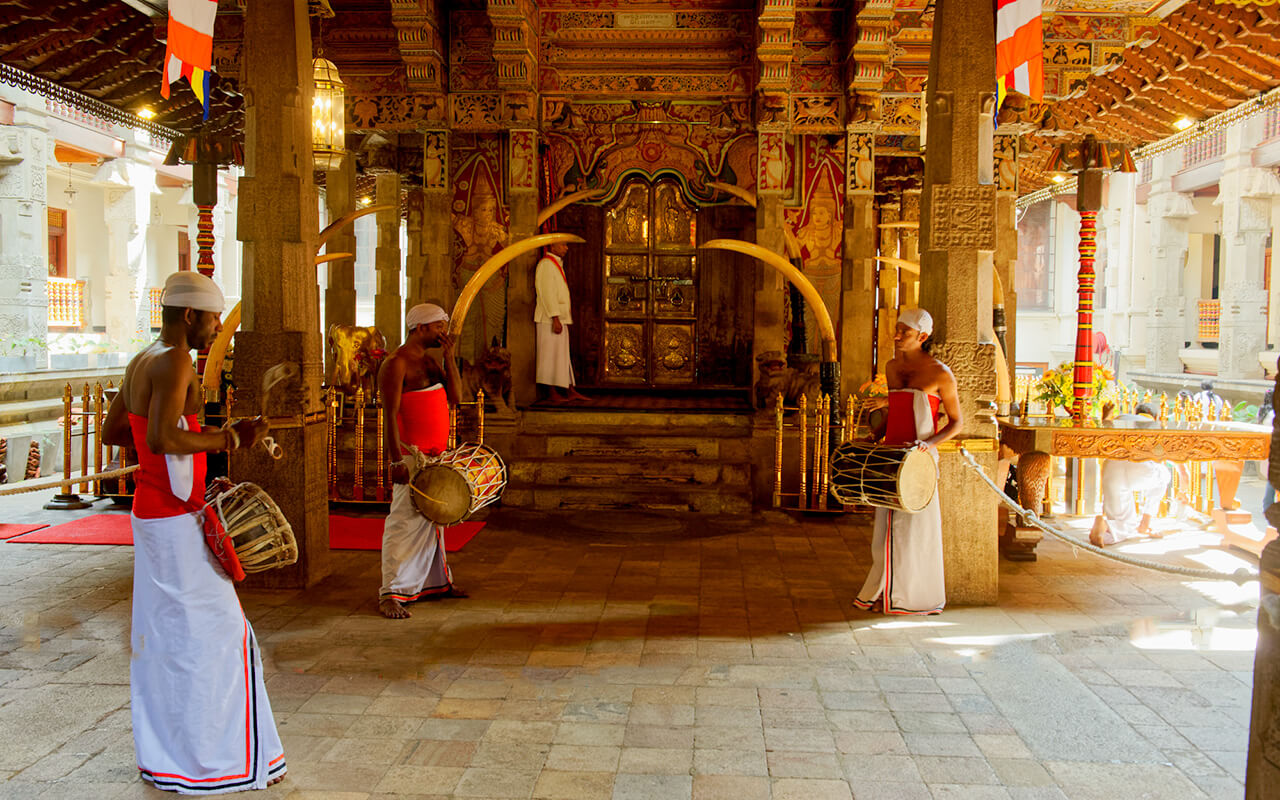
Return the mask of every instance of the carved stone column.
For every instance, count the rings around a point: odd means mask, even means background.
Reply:
[[[1219,283],[1220,316],[1219,327],[1219,377],[1231,379],[1263,377],[1257,354],[1265,348],[1268,298],[1264,282],[1267,239],[1272,229],[1271,211],[1274,197],[1280,194],[1280,181],[1273,171],[1251,166],[1251,148],[1244,139],[1248,126],[1238,125],[1228,129],[1224,171],[1219,184],[1219,196],[1214,202],[1222,207],[1222,236],[1223,250]]]
[[[1179,375],[1183,371],[1179,354],[1186,337],[1185,307],[1188,302],[1184,274],[1189,246],[1188,235],[1188,221],[1196,212],[1190,196],[1173,191],[1171,177],[1171,155],[1159,156],[1153,168],[1156,172],[1147,201],[1152,259],[1151,270],[1153,293],[1151,313],[1147,318],[1145,371]],[[1192,301],[1200,295],[1196,287]]]
[[[903,228],[900,233],[900,258],[920,264],[919,228]],[[901,276],[901,307],[906,308],[919,307],[919,275],[905,271]],[[903,191],[901,217],[902,221],[920,223],[921,192],[918,188]]]
[[[133,145],[126,145],[126,157],[107,162],[96,172],[95,182],[105,184],[105,214],[107,223],[105,300],[104,304],[106,330],[109,340],[122,350],[129,351],[131,340],[150,333],[149,316],[148,277],[145,260],[146,233],[151,214],[151,195],[156,191],[155,171],[149,164],[130,157],[136,151]]]
[[[320,385],[322,368],[318,327],[319,295],[314,263],[318,210],[310,142],[312,78],[310,42],[306,0],[246,4],[241,84],[245,100],[245,175],[240,181],[238,237],[244,244],[244,288],[242,329],[235,337],[236,356],[233,371],[238,388],[231,415],[250,416],[263,412],[259,386],[266,368],[287,361],[301,366],[300,379],[275,392],[265,414],[289,420],[271,432],[286,454],[282,461],[273,461],[262,448],[232,453],[231,474],[252,478],[276,501],[293,528],[301,552],[297,565],[249,576],[249,585],[290,588],[311,586],[329,571],[326,429]]]
[[[901,270],[897,264],[880,261],[875,266],[878,275],[877,326],[875,369],[877,374],[884,374],[889,360],[895,355],[893,341],[901,300],[899,291]],[[879,242],[879,253],[885,257],[899,258],[899,228],[882,227],[876,231]],[[883,203],[879,208],[880,225],[900,222],[901,208],[900,203]]]
[[[18,359],[9,363],[21,371],[48,367],[48,323],[47,264],[48,246],[45,230],[47,211],[46,172],[50,146],[43,100],[33,95],[27,95],[30,101],[15,108],[13,125],[0,128],[0,357]]]
[[[1017,305],[1015,276],[1017,261],[1017,236],[1016,203],[1018,192],[1018,161],[1019,139],[1018,135],[997,135],[994,140],[994,173],[997,191],[996,200],[996,248],[993,258],[993,268],[1001,283],[1004,301],[1003,320],[1003,337],[998,325],[994,331],[1004,347],[1011,382],[1016,368],[1016,319]]]
[[[757,132],[758,166],[756,222],[756,243],[782,254],[786,254],[782,201],[785,188],[784,182],[785,151],[790,142],[784,128],[777,126],[765,126]],[[784,351],[784,305],[786,294],[784,278],[775,271],[757,262],[755,275],[753,347],[755,354],[776,350]],[[755,378],[759,378],[757,362]]]
[[[347,225],[328,240],[327,252],[351,252],[354,257],[326,262],[327,283],[324,299],[326,328],[335,324],[355,325],[356,319],[355,258],[357,243],[353,225]],[[354,155],[348,155],[337,169],[327,171],[325,200],[328,219],[332,222],[356,210]],[[326,374],[333,369],[332,355],[326,346]]]
[[[875,342],[871,323],[871,315],[876,303],[876,221],[874,205],[874,155],[875,125],[860,124],[848,126],[846,136],[846,181],[840,329],[840,352],[842,368],[842,382],[841,397],[846,397],[875,376],[877,368],[873,354]]]
[[[533,251],[510,262],[507,295],[506,346],[510,351],[512,384],[515,404],[525,406],[536,400],[535,374],[536,358],[535,344],[536,336],[533,318],[536,299],[534,284],[536,263],[541,254]],[[537,130],[515,129],[507,132],[509,227],[509,242],[513,243],[536,234],[538,207],[537,182]],[[571,299],[575,307],[591,302],[590,298],[583,297],[580,288],[570,284]]]
[[[375,254],[376,288],[375,299],[375,325],[385,337],[389,352],[401,344],[401,324],[405,311],[400,291],[401,270],[400,231],[400,176],[396,173],[377,174],[375,204],[392,206],[392,210],[376,212],[378,239]]]
[[[422,251],[425,262],[418,290],[419,302],[434,302],[451,311],[455,298],[451,275],[452,265],[450,249],[453,234],[451,226],[450,206],[451,200],[450,179],[449,136],[448,131],[432,130],[424,133],[424,163]],[[410,294],[415,293],[411,281]]]
[[[925,163],[921,233],[922,262],[921,304],[934,318],[935,355],[950,366],[956,377],[965,424],[960,438],[993,441],[996,433],[991,406],[995,395],[994,351],[991,326],[996,187],[992,183],[993,160],[992,145],[994,106],[994,7],[984,0],[937,0],[928,88],[928,153]],[[992,604],[997,600],[997,499],[957,454],[944,454],[940,464],[939,488],[948,602],[955,604]],[[988,474],[995,475],[996,453],[978,452],[975,457]]]
[[[424,301],[422,297],[422,288],[426,265],[426,256],[423,251],[424,243],[423,231],[425,226],[425,192],[419,187],[412,187],[406,193],[406,235],[407,249],[404,260],[406,292],[405,305],[406,309]]]

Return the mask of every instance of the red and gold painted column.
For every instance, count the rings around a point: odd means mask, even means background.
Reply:
[[[1097,210],[1081,210],[1080,214],[1080,227],[1078,289],[1078,314],[1074,369],[1074,400],[1072,416],[1078,424],[1088,417],[1092,400],[1093,366],[1093,311],[1095,275],[1094,268],[1096,249],[1096,224]]]
[[[197,209],[197,232],[196,239],[197,251],[196,270],[206,276],[212,278],[215,270],[214,253],[215,241],[213,215],[217,200],[217,188],[218,168],[216,164],[199,161],[192,164],[193,178],[193,199]],[[201,349],[197,355],[197,373],[203,377],[208,353],[207,349]],[[206,397],[205,401],[217,401],[218,397]]]

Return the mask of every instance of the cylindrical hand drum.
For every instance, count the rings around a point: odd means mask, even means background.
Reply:
[[[294,534],[289,523],[273,500],[257,485],[246,482],[237,485],[215,497],[208,505],[205,513],[214,513],[221,522],[222,531],[212,532],[206,526],[206,538],[210,547],[228,573],[234,578],[245,573],[253,573],[290,565],[297,561],[299,552]]]
[[[461,521],[485,506],[497,501],[508,479],[505,464],[496,452],[483,444],[466,443],[431,459],[411,476],[409,484],[414,505],[423,516],[438,524],[451,525]]]
[[[937,466],[930,453],[916,449],[903,449],[863,442],[847,442],[836,448],[831,457],[830,472],[830,491],[841,503],[868,505],[914,513],[923,510],[934,497],[937,485]]]

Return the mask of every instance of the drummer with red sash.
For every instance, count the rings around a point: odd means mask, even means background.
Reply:
[[[162,296],[162,326],[158,339],[131,360],[104,424],[104,441],[114,446],[135,448],[139,467],[131,520],[134,545],[134,569],[130,667],[131,713],[137,764],[143,778],[162,790],[205,794],[260,789],[280,780],[285,772],[284,754],[266,693],[256,637],[241,608],[232,581],[205,542],[205,453],[252,447],[267,434],[264,420],[244,420],[223,429],[202,430],[196,415],[202,395],[190,351],[207,347],[221,329],[224,295],[212,279],[192,271],[169,275]]]
[[[937,461],[936,446],[954,437],[964,426],[954,376],[949,368],[926,351],[926,342],[934,329],[930,313],[918,308],[901,311],[894,333],[895,356],[887,363],[888,411],[882,444],[899,448],[914,447],[931,453]],[[936,492],[929,504],[918,513],[876,508],[872,546],[872,567],[861,591],[852,603],[857,607],[892,614],[929,614],[941,612],[945,602],[940,506]],[[938,428],[939,407],[946,413],[947,423]]]
[[[437,304],[418,304],[406,314],[407,339],[383,365],[379,374],[387,452],[393,454],[391,508],[385,523],[382,546],[382,583],[378,610],[388,618],[399,619],[411,616],[403,604],[430,597],[464,597],[468,595],[454,586],[445,551],[442,528],[419,514],[413,503],[409,482],[409,465],[414,463],[410,448],[433,455],[446,449],[449,425],[449,404],[458,402],[459,376],[451,339],[447,332],[448,314]],[[426,351],[435,346],[441,347],[442,368]]]

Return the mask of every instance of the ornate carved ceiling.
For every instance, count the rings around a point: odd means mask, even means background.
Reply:
[[[921,93],[927,73],[933,21],[930,0],[491,0],[329,0],[334,17],[312,20],[325,56],[337,63],[348,88],[349,129],[358,140],[374,130],[389,135],[446,127],[465,132],[528,126],[560,131],[628,119],[640,124],[679,120],[712,128],[775,126],[796,133],[840,134],[851,124],[877,133],[878,153],[909,158],[918,150]],[[1194,0],[1180,4],[1163,19],[1144,16],[1153,0],[1045,0],[1045,103],[1015,102],[1002,117],[1005,130],[1025,134],[1021,192],[1041,186],[1043,154],[1055,138],[1093,133],[1139,145],[1170,135],[1178,118],[1203,119],[1280,84],[1280,9]],[[189,133],[200,125],[200,105],[185,87],[163,102],[158,95],[165,25],[136,9],[164,5],[120,0],[10,0],[0,6],[0,60],[129,111],[150,105],[161,124]],[[210,130],[237,130],[241,122],[239,76],[242,0],[223,0],[215,32],[215,78]]]

